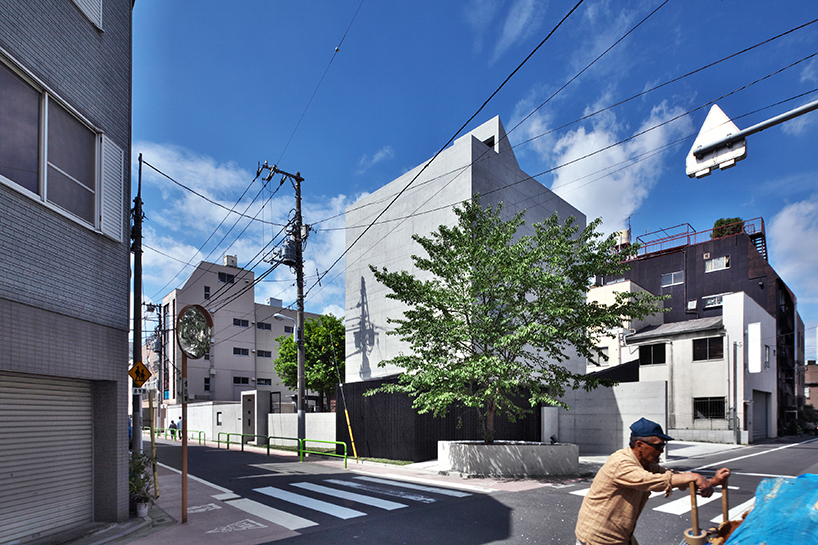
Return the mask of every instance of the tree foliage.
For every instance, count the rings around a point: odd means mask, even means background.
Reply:
[[[441,226],[428,237],[412,236],[428,256],[411,256],[417,269],[429,273],[424,281],[405,271],[392,272],[370,266],[376,279],[391,290],[387,297],[403,302],[407,306],[402,318],[388,318],[397,327],[388,333],[401,337],[412,349],[378,365],[394,364],[406,369],[397,382],[366,392],[401,392],[409,394],[420,413],[432,412],[436,416],[444,416],[453,404],[476,409],[480,418],[486,443],[494,442],[494,416],[502,412],[512,421],[541,404],[567,407],[560,399],[568,387],[591,389],[610,382],[572,371],[562,364],[573,357],[594,358],[600,354],[595,342],[606,330],[621,327],[623,321],[643,317],[658,311],[656,303],[660,298],[647,293],[619,293],[611,306],[585,299],[592,280],[599,275],[620,275],[626,268],[622,261],[637,250],[634,246],[615,254],[616,239],[612,236],[603,240],[595,230],[602,220],[597,219],[580,233],[573,217],[562,224],[555,214],[534,226],[532,235],[516,237],[517,229],[524,224],[522,212],[505,222],[501,218],[502,206],[482,208],[477,197],[454,210],[459,220],[455,227]],[[515,404],[514,398],[527,393],[529,403]]]
[[[714,239],[732,235],[740,233],[743,228],[743,220],[739,217],[732,218],[721,218],[715,221],[713,227],[711,234],[711,238]]]
[[[321,316],[317,319],[306,320],[304,326],[305,358],[305,389],[320,394],[322,407],[329,407],[331,397],[333,396],[340,377],[345,375],[345,330],[342,320],[330,314]],[[297,347],[291,335],[276,338],[279,345],[278,356],[274,363],[276,372],[284,385],[292,390],[297,390]]]

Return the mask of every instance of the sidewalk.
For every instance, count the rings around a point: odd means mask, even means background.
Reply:
[[[158,475],[160,495],[145,519],[135,518],[123,523],[106,525],[82,536],[63,543],[73,545],[159,545],[163,544],[182,545],[255,545],[300,534],[269,522],[264,519],[264,509],[272,509],[243,499],[226,489],[209,484],[192,476],[188,476],[188,515],[186,523],[181,524],[181,473],[171,468],[159,464]],[[546,479],[469,478],[460,474],[440,472],[436,460],[402,466],[370,462],[356,463],[354,459],[349,459],[347,471],[372,475],[397,480],[406,480],[468,491],[488,493],[496,491],[521,491],[584,479],[591,479],[609,456],[580,456],[580,475]],[[684,462],[695,463],[695,458],[737,448],[742,446],[674,441],[670,446],[666,466]],[[322,459],[303,462],[332,467],[344,471],[341,459]]]

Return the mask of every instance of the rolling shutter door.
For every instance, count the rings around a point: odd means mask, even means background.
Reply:
[[[40,539],[92,521],[93,481],[93,408],[90,382],[0,372],[0,490],[0,543]]]

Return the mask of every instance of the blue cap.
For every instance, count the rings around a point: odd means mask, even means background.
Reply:
[[[633,436],[640,437],[651,437],[655,436],[667,441],[673,440],[673,438],[665,434],[664,433],[662,427],[657,423],[643,418],[633,423],[630,427]]]

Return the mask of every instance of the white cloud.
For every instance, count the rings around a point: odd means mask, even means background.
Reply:
[[[474,50],[478,53],[482,51],[485,34],[490,27],[502,3],[495,0],[472,0],[464,9],[466,21],[475,33]]]
[[[592,127],[581,126],[567,133],[557,141],[550,157],[555,165],[568,165],[557,169],[552,187],[555,192],[583,212],[589,220],[598,217],[603,217],[602,232],[608,233],[625,228],[627,218],[640,207],[659,177],[664,167],[662,146],[692,131],[691,121],[686,117],[656,128],[634,139],[618,145],[613,145],[630,135],[617,122],[615,115],[609,111],[594,117]],[[665,101],[653,108],[649,116],[633,134],[637,134],[679,115],[683,110],[678,107],[669,107]],[[614,146],[599,153],[593,153],[610,146]]]
[[[802,70],[800,79],[801,83],[810,81],[813,82],[818,83],[818,58],[813,58]]]
[[[376,152],[371,158],[365,154],[362,156],[358,164],[359,166],[358,175],[363,173],[376,164],[390,159],[394,157],[394,151],[391,146],[387,145]]]
[[[818,277],[815,273],[818,268],[818,193],[808,199],[790,204],[783,208],[768,224],[769,246],[773,250],[770,257],[777,272],[797,296],[799,303],[818,303]]]
[[[158,300],[171,290],[182,285],[201,260],[220,263],[223,255],[237,255],[240,267],[254,269],[257,278],[273,265],[261,260],[272,248],[271,241],[279,242],[283,239],[282,226],[287,223],[295,202],[291,189],[287,182],[272,200],[267,200],[278,185],[277,177],[259,194],[262,182],[257,180],[235,209],[267,223],[239,217],[178,186],[166,178],[143,166],[143,197],[147,219],[143,227],[145,251],[143,258],[145,295]],[[213,158],[196,154],[180,147],[141,142],[134,146],[134,157],[143,152],[143,159],[184,185],[231,209],[237,200],[256,175],[230,163],[219,164]],[[327,197],[302,200],[304,223],[317,223],[307,239],[304,268],[307,290],[316,281],[316,269],[323,274],[342,255],[345,248],[344,211],[353,201],[348,197],[341,194]],[[344,263],[342,259],[307,298],[306,305],[313,313],[324,308],[344,309]],[[295,276],[288,267],[280,266],[255,287],[255,300],[262,301],[269,297],[280,298],[285,306],[296,300]],[[382,161],[393,152],[386,147],[375,157]]]
[[[543,19],[545,9],[543,3],[538,0],[515,0],[510,9],[504,23],[502,33],[493,53],[491,64],[495,62],[511,47],[524,40],[538,31]]]

